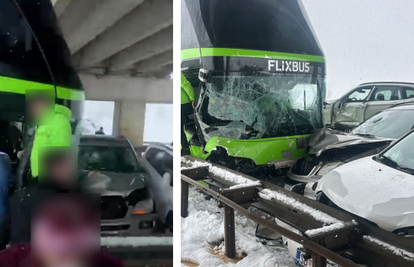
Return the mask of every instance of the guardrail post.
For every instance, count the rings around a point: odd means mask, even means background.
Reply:
[[[188,215],[188,201],[189,185],[188,183],[182,180],[181,181],[181,196],[182,194],[181,201],[181,217],[186,218]]]
[[[312,253],[312,263],[313,267],[326,267],[327,262],[326,258],[325,258],[320,255],[313,252]]]
[[[235,236],[235,232],[234,213],[234,209],[225,204],[224,205],[224,223],[225,245],[225,253],[228,258],[234,258],[236,257]]]

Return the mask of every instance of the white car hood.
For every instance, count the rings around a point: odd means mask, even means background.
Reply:
[[[343,165],[324,175],[318,183],[317,192],[322,190],[328,198],[338,206],[343,209],[373,222],[385,230],[392,231],[401,228],[414,226],[414,176],[409,174],[387,166],[376,161],[370,156]]]

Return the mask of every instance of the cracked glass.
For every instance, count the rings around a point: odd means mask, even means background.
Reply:
[[[267,74],[263,76],[216,76],[212,77],[211,83],[207,83],[199,99],[202,106],[201,110],[198,114],[201,128],[205,136],[209,139],[214,136],[236,139],[256,139],[296,135],[312,133],[316,128],[320,128],[323,120],[320,103],[323,99],[324,79],[313,79],[311,74],[294,74],[290,75],[276,74]]]

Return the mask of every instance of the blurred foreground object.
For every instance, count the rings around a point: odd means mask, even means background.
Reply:
[[[88,195],[78,194],[57,193],[45,197],[33,215],[32,232],[32,240],[30,244],[25,244],[13,246],[0,253],[0,262],[1,266],[31,266],[35,267],[39,266],[85,266],[96,267],[100,266],[117,267],[124,266],[118,261],[112,259],[100,250],[99,204],[98,199]]]

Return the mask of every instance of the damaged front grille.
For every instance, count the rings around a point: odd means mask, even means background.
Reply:
[[[105,196],[101,197],[101,219],[103,220],[120,219],[125,217],[128,210],[128,206],[125,199],[121,196]]]

